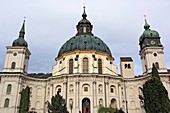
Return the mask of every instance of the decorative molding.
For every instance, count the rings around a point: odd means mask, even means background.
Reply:
[[[160,54],[164,54],[164,51],[159,51],[156,53]]]

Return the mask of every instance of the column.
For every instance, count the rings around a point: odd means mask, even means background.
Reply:
[[[64,81],[63,84],[63,89],[62,87],[63,93],[63,98],[66,99],[66,81]]]
[[[79,61],[77,61],[77,73],[79,73]]]
[[[95,104],[97,108],[97,101],[98,103],[97,98],[97,85],[95,81],[95,101],[96,99]]]
[[[96,95],[97,97],[96,92],[96,81],[93,81],[93,107],[96,107]]]
[[[76,84],[75,95],[75,111],[78,111],[75,113],[79,113],[79,107],[80,109],[79,102],[79,81],[78,81],[74,84]]]
[[[120,109],[121,108],[121,104],[122,100],[120,96],[121,96],[121,85],[122,84],[118,83],[118,89],[117,87],[118,91],[118,94],[117,92],[118,98],[118,104],[117,108]]]
[[[109,83],[107,82],[105,82],[105,88],[106,86],[105,93],[106,91],[105,96],[106,96],[105,99],[105,103],[106,107],[109,107]]]
[[[52,99],[50,98],[54,95],[54,91],[53,84],[50,84],[50,97],[49,95],[50,99]]]

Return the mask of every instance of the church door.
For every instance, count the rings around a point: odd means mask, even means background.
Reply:
[[[84,98],[82,101],[82,113],[91,113],[90,110],[91,112],[90,105],[90,100],[88,98]]]

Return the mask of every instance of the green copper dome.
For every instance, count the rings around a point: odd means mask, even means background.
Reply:
[[[77,51],[75,50],[86,51],[94,50],[98,52],[107,53],[111,58],[112,56],[110,50],[106,44],[99,38],[93,35],[91,31],[92,31],[93,26],[91,25],[90,20],[89,22],[86,18],[87,16],[85,12],[85,8],[84,6],[84,11],[82,16],[83,18],[83,19],[79,21],[77,27],[76,25],[77,29],[77,33],[76,36],[75,36],[71,38],[66,42],[63,45],[60,49],[58,55],[59,58],[62,54]]]
[[[28,47],[28,45],[24,38],[25,32],[25,19],[24,22],[20,31],[19,36],[16,40],[13,41],[12,46],[21,46]]]
[[[62,55],[63,53],[67,53],[72,52],[76,50],[86,51],[95,50],[99,52],[107,53],[108,54],[112,57],[110,50],[106,44],[99,38],[95,36],[89,35],[78,35],[80,36],[75,36],[70,39],[65,43],[63,45],[59,51],[58,56],[58,57]]]
[[[148,24],[146,20],[145,19],[145,23],[144,28],[145,30],[141,36],[139,40],[140,43],[144,38],[146,38],[159,37],[159,33],[157,31],[149,29],[150,27],[150,25]]]

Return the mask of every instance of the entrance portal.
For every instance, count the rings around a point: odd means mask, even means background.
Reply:
[[[82,113],[90,113],[91,109],[90,108],[90,100],[88,98],[84,98],[82,101]]]

